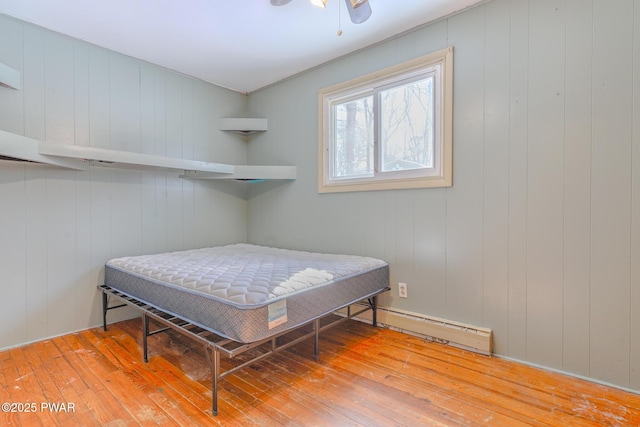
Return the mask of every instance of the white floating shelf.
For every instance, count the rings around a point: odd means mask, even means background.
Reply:
[[[17,90],[21,90],[21,76],[20,72],[10,67],[5,64],[0,62],[0,85]]]
[[[234,132],[243,135],[250,135],[259,132],[267,131],[268,127],[268,123],[266,118],[220,118],[220,130]]]
[[[258,181],[267,180],[295,180],[297,175],[297,166],[275,166],[253,165],[236,165],[234,173],[222,176],[207,173],[195,172],[191,172],[181,175],[182,178],[199,179],[212,179]]]
[[[132,152],[71,145],[49,143],[39,142],[38,147],[39,153],[44,155],[78,159],[86,162],[91,166],[151,168],[171,169],[176,170],[204,172],[218,174],[232,174],[235,170],[233,165],[214,163],[192,160],[175,158]]]
[[[66,144],[49,143],[0,130],[0,160],[24,161],[56,166],[81,171],[87,170],[93,166],[98,166],[114,168],[153,169],[165,169],[182,171],[181,178],[200,179],[218,179],[252,181],[275,180],[296,180],[297,166],[232,165],[168,157],[155,155]]]
[[[86,170],[89,166],[80,160],[52,157],[42,155],[38,150],[39,144],[38,140],[0,130],[0,159],[25,161],[62,167],[77,170]]]

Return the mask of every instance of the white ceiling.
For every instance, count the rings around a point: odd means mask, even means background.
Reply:
[[[330,0],[325,10],[312,6],[308,0],[292,0],[289,4],[277,7],[270,5],[270,0],[0,0],[1,13],[137,58],[225,87],[242,92],[251,92],[295,74],[475,4],[483,0],[369,0],[372,14],[370,20],[358,25],[351,23],[343,0]],[[337,36],[340,12],[342,35]]]

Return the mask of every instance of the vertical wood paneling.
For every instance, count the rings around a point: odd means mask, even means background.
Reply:
[[[527,185],[528,167],[527,163],[528,141],[528,86],[529,72],[528,68],[529,42],[529,2],[525,0],[512,0],[510,6],[510,62],[509,66],[510,76],[509,158],[508,206],[509,212],[509,270],[508,347],[507,353],[525,361],[527,345],[526,339],[527,323],[526,312],[527,294]]]
[[[183,127],[182,107],[183,99],[183,85],[181,76],[167,73],[164,80],[165,90],[165,119],[166,123],[165,134],[165,150],[164,155],[179,158],[183,157],[182,137]]]
[[[135,255],[142,253],[142,244],[141,223],[143,219],[141,216],[142,211],[141,202],[141,192],[144,187],[141,186],[141,172],[133,170],[118,170],[112,172],[111,179],[111,196],[110,200],[111,204],[111,249],[114,256]]]
[[[398,282],[408,283],[410,291],[417,287],[418,281],[415,274],[414,263],[414,255],[415,237],[414,233],[415,225],[415,221],[414,190],[396,192],[398,193],[395,202],[397,226],[395,232],[395,254],[396,260],[394,264],[394,268],[397,272],[395,279],[394,285]],[[399,299],[396,305],[401,308],[409,310],[412,308],[407,304],[409,299]],[[392,298],[398,297],[397,289],[393,286]]]
[[[56,168],[47,168],[46,177],[46,223],[47,261],[46,265],[47,277],[47,335],[57,335],[77,328],[75,313],[70,307],[76,307],[78,303],[75,293],[76,257],[69,254],[77,254],[76,243],[75,172]],[[46,34],[45,41],[45,120],[46,141],[54,143],[75,144],[74,122],[75,109],[74,84],[74,43],[72,39],[54,34]]]
[[[508,188],[509,174],[509,58],[510,7],[507,0],[490,2],[486,7],[485,22],[485,56],[484,69],[485,85],[484,120],[485,124],[484,132],[483,221],[483,315],[482,324],[493,328],[495,338],[494,343],[496,352],[502,353],[507,350],[509,279],[508,262],[509,236],[508,232],[509,222]]]
[[[47,256],[46,270],[47,274],[47,332],[49,336],[62,334],[71,330],[77,329],[75,314],[75,308],[80,303],[75,296],[76,259],[75,255],[77,251],[75,193],[75,172],[66,170],[50,168],[47,172],[46,202],[47,206],[46,228]]]
[[[188,79],[183,79],[181,82],[181,94],[182,98],[181,103],[181,138],[182,158],[189,159],[194,159],[194,128],[193,117],[194,113],[193,109],[194,97],[193,91],[194,91],[193,82]]]
[[[631,154],[632,105],[633,82],[632,78],[633,0],[620,0],[613,9],[608,2],[598,1],[594,3],[594,28],[592,146],[592,187],[591,210],[592,219],[590,328],[591,332],[591,373],[595,378],[627,386],[629,379],[630,294]]]
[[[563,369],[583,375],[589,375],[589,326],[591,218],[590,212],[591,168],[591,125],[585,125],[591,122],[592,107],[591,100],[591,69],[593,54],[592,42],[593,36],[593,1],[571,0],[566,2],[565,97],[564,188],[564,287],[563,302],[564,306],[563,331]]]
[[[355,232],[357,220],[352,213],[344,215],[331,211],[330,206],[339,203],[349,211],[360,210],[358,195],[326,199],[326,203],[320,203],[322,197],[315,192],[309,192],[299,186],[291,185],[282,186],[274,185],[271,189],[265,191],[264,197],[274,197],[277,202],[269,216],[286,229],[286,234],[272,233],[277,238],[293,241],[296,247],[312,250],[316,240],[327,251],[336,251],[337,236],[340,236],[340,247],[353,252],[357,245],[357,236]],[[297,139],[295,135],[304,135],[307,131],[308,117],[317,116],[315,105],[305,101],[314,96],[315,88],[302,81],[292,81],[285,92],[278,97],[278,101],[285,108],[273,119],[285,126],[281,132],[282,138],[276,145],[264,140],[268,133],[259,134],[260,139],[249,141],[250,147],[262,147],[267,156],[265,160],[274,164],[297,164],[301,182],[316,183],[316,157],[300,156],[303,146],[291,142]],[[339,224],[332,232],[324,233],[320,239],[316,239],[317,229],[300,234],[296,230],[307,228],[304,224],[326,221]],[[282,209],[292,213],[294,222],[280,214]],[[293,108],[296,114],[290,114],[289,108]],[[303,158],[302,162],[293,159]]]
[[[112,186],[110,182],[112,171],[105,168],[95,168],[90,171],[90,176],[91,196],[90,200],[91,220],[91,252],[92,266],[97,267],[93,270],[95,283],[102,283],[104,273],[101,268],[97,268],[106,259],[112,258],[112,242],[111,238],[112,224],[112,210],[111,206],[112,194]]]
[[[382,233],[371,233],[370,231],[379,228],[385,221],[384,212],[380,207],[378,203],[378,197],[374,194],[370,192],[366,192],[359,196],[358,206],[360,210],[368,214],[360,221],[356,221],[356,227],[355,234],[357,242],[356,241],[355,253],[362,253],[368,256],[383,258],[384,236]],[[419,218],[419,222],[422,222],[423,218]]]
[[[140,70],[136,61],[130,58],[109,54],[109,108],[110,148],[117,150],[139,152],[141,147],[140,136],[141,127],[140,118],[141,107],[140,96]],[[144,172],[133,170],[120,170],[112,172],[111,181],[111,248],[115,256],[140,254],[142,250],[141,220],[135,220],[141,217],[141,177]]]
[[[24,61],[21,46],[23,35],[22,27],[17,23],[4,17],[0,16],[0,40],[14,40],[16,43],[0,43],[0,62],[20,72],[24,78],[23,65]],[[0,128],[16,133],[22,133],[24,124],[22,114],[24,100],[22,91],[0,87]]]
[[[140,136],[140,116],[141,112],[140,105],[140,71],[137,61],[127,57],[122,57],[118,55],[109,54],[109,106],[110,148],[118,150],[139,152],[141,147]]]
[[[47,335],[48,313],[48,302],[47,298],[48,276],[46,267],[48,260],[47,245],[47,223],[46,219],[47,205],[47,167],[32,165],[25,168],[25,208],[26,279],[25,288],[27,300],[26,341],[32,341]],[[45,140],[45,32],[36,28],[24,27],[24,73],[23,77],[24,111],[25,135]]]
[[[214,144],[211,138],[212,131],[217,130],[214,126],[215,120],[216,114],[213,107],[213,94],[209,93],[207,83],[194,81],[192,88],[192,98],[193,106],[191,114],[193,115],[192,121],[193,127],[192,133],[193,143],[193,157],[199,159],[212,159],[211,154],[211,148]]]
[[[563,252],[563,193],[564,113],[564,60],[565,42],[564,25],[565,21],[564,1],[530,1],[529,14],[530,19],[529,34],[529,82],[527,223],[527,358],[534,362],[557,367],[562,362],[563,272],[562,256]]]
[[[194,107],[192,112],[193,116],[193,152],[194,158],[201,159],[214,159],[211,156],[211,147],[215,145],[211,138],[214,129],[212,124],[216,116],[213,106],[213,101],[214,95],[209,92],[208,85],[201,82],[194,82],[193,95],[193,99]],[[206,246],[208,242],[213,240],[212,232],[215,230],[207,226],[211,219],[210,217],[212,210],[213,201],[209,191],[210,187],[209,183],[203,182],[193,182],[194,202],[194,221],[199,230],[194,237],[193,243],[194,247],[201,247]]]
[[[74,121],[74,44],[72,40],[66,37],[51,33],[46,35],[45,40],[45,133],[46,141],[67,144],[75,144]]]
[[[154,129],[155,153],[159,155],[166,155],[167,126],[166,91],[166,72],[157,69],[154,76],[154,106],[156,118]],[[165,251],[169,250],[167,238],[167,178],[166,173],[158,172],[156,176],[155,189],[156,193],[155,198],[155,222],[156,232],[155,236],[156,242],[156,248],[161,251]]]
[[[157,250],[159,240],[157,235],[158,223],[158,205],[156,184],[157,184],[157,173],[146,173],[141,175],[140,186],[140,201],[141,211],[140,232],[141,242],[140,249],[142,253],[152,253]]]
[[[111,143],[110,114],[110,88],[109,65],[109,53],[96,47],[91,46],[89,50],[89,94],[90,146],[100,148],[109,148]]]
[[[73,44],[73,60],[74,70],[73,74],[74,86],[73,92],[74,96],[74,140],[76,145],[89,146],[90,142],[90,120],[89,97],[89,46],[76,40]]]
[[[190,79],[182,79],[182,106],[181,110],[182,122],[181,142],[182,150],[182,157],[188,159],[194,159],[193,120],[193,85]],[[197,229],[194,219],[194,184],[192,180],[181,180],[182,194],[182,208],[183,222],[184,226],[182,231],[184,240],[183,247],[192,249]]]
[[[156,154],[155,128],[156,124],[155,75],[153,67],[146,64],[140,64],[140,152],[151,154]],[[157,247],[156,225],[157,217],[156,212],[157,208],[156,201],[156,181],[157,173],[141,173],[140,190],[141,220],[140,225],[141,241],[141,253],[152,253]]]
[[[29,137],[41,140],[45,140],[46,136],[45,127],[45,33],[42,29],[25,26],[23,31],[24,37],[24,65],[23,76],[24,116],[23,120],[24,124],[24,134]]]
[[[23,341],[26,335],[27,303],[25,276],[26,272],[25,253],[26,249],[25,240],[25,204],[24,165],[4,161],[0,161],[0,198],[3,202],[0,211],[0,229],[2,233],[2,244],[0,244],[0,257],[4,271],[3,276],[3,296],[0,300],[0,340],[0,348],[8,346],[14,343]]]
[[[111,217],[111,196],[112,192],[110,183],[112,171],[105,168],[94,168],[90,172],[91,197],[90,201],[91,223],[91,255],[94,283],[101,283],[103,279],[103,272],[100,266],[104,259],[108,259],[112,256],[111,239],[112,224]],[[110,124],[109,53],[96,47],[90,46],[88,55],[89,115],[89,126],[90,146],[100,148],[110,148]]]
[[[446,231],[446,189],[440,189],[415,191],[414,205],[414,259],[415,279],[418,283],[409,283],[411,295],[407,305],[409,310],[416,312],[425,312],[437,317],[446,317]]]
[[[23,68],[24,90],[0,99],[0,112],[10,105],[15,118],[0,117],[0,128],[51,141],[136,150],[180,157],[210,156],[206,160],[294,164],[300,168],[297,182],[250,187],[251,201],[242,200],[245,183],[187,182],[165,172],[125,172],[96,168],[84,174],[39,166],[2,162],[0,169],[3,239],[0,243],[3,267],[15,285],[3,292],[0,315],[1,348],[86,326],[98,320],[96,284],[101,282],[103,261],[122,252],[158,252],[202,243],[253,240],[261,243],[360,252],[390,261],[394,286],[398,279],[409,282],[409,298],[385,297],[382,304],[494,328],[499,353],[639,389],[640,338],[640,153],[638,61],[640,10],[632,0],[606,1],[495,0],[249,96],[250,110],[270,119],[270,131],[247,143],[215,129],[215,118],[244,112],[245,98],[164,70],[0,16],[0,34],[10,33],[0,51]],[[454,180],[453,188],[320,196],[316,192],[316,89],[452,44],[455,53]]]
[[[396,236],[398,224],[396,220],[397,211],[396,206],[396,192],[390,192],[388,191],[383,193],[383,204],[380,208],[384,210],[384,222],[381,226],[380,232],[383,233],[384,238],[383,245],[383,258],[390,264],[390,285],[397,284],[398,280],[397,279],[399,273],[395,268],[397,258],[396,245]],[[393,298],[394,294],[389,297]]]
[[[166,231],[167,247],[171,250],[187,249],[183,234],[184,226],[184,219],[182,203],[182,180],[175,175],[166,174],[166,223],[163,225]]]
[[[96,283],[94,276],[94,270],[101,268],[101,263],[95,264],[92,258],[91,236],[91,191],[92,185],[91,174],[76,174],[75,189],[76,266],[74,285],[76,301],[75,312],[76,320],[75,329],[79,329],[87,325],[98,324],[101,320],[101,300],[95,288]],[[76,104],[77,109],[82,108]]]
[[[27,316],[27,329],[25,341],[33,341],[48,334],[48,310],[47,289],[49,285],[47,266],[48,262],[47,221],[47,168],[41,166],[25,167],[25,185],[26,207],[25,214],[26,276]],[[46,136],[46,91],[45,62],[46,32],[38,28],[24,26],[24,69],[23,80],[24,106],[24,135],[43,140]]]
[[[286,99],[290,98],[295,101],[296,97],[287,91],[281,91],[278,96],[269,98],[269,102],[273,102],[272,107],[267,113],[261,108],[254,110],[252,106],[248,106],[248,110],[260,117],[266,117],[269,122],[268,144],[264,140],[265,135],[256,135],[247,140],[248,147],[247,162],[253,164],[273,162],[273,152],[278,153],[284,151],[277,148],[285,144],[290,144],[289,133],[289,124],[301,119],[299,110],[291,111],[286,108],[280,108],[287,105]],[[283,227],[279,221],[293,219],[289,232],[296,232],[296,238],[288,244],[291,248],[308,248],[302,245],[300,241],[310,244],[309,235],[314,235],[306,230],[300,231],[300,222],[306,219],[310,224],[321,215],[314,203],[309,200],[314,198],[307,192],[303,192],[302,197],[290,201],[287,207],[291,206],[291,202],[296,201],[308,207],[303,210],[307,211],[305,219],[298,215],[284,219],[275,212],[280,209],[273,206],[269,209],[261,210],[259,214],[253,217],[255,223],[249,222],[246,233],[250,235],[252,231],[260,230],[262,235],[261,244],[277,245],[282,243],[278,241],[278,233],[272,233]],[[276,186],[269,183],[263,183],[267,185],[248,185],[247,189],[249,196],[248,206],[265,199],[273,198],[278,200],[278,206],[282,206],[281,201],[281,193],[275,194]],[[276,143],[272,142],[272,135],[276,137]],[[299,166],[298,171],[304,169]],[[303,179],[301,175],[297,179]],[[263,111],[261,114],[256,111]],[[299,204],[298,209],[302,209]]]
[[[635,83],[640,81],[640,31],[636,30],[640,27],[640,7],[634,4],[634,31],[633,90],[633,126],[632,155],[631,234],[631,293],[630,360],[630,387],[635,390],[640,390],[640,85]]]
[[[300,175],[287,194],[255,191],[250,203],[249,241],[264,243],[271,238],[286,246],[302,236],[311,249],[329,246],[345,250],[353,248],[391,262],[393,292],[382,301],[389,306],[493,328],[497,352],[518,359],[638,388],[640,351],[640,288],[639,161],[640,119],[631,121],[632,91],[637,119],[639,64],[636,54],[633,80],[631,43],[638,38],[639,8],[635,5],[636,23],[632,26],[631,0],[608,2],[601,0],[495,0],[250,95],[249,106],[259,115],[269,117],[271,130],[260,137],[260,145],[249,146],[249,158],[256,163],[266,162],[281,152],[300,168]],[[414,191],[409,201],[401,190],[340,197],[318,197],[315,185],[317,122],[315,107],[317,89],[405,60],[413,46],[416,56],[436,49],[443,31],[447,32],[446,44],[454,47],[454,187]],[[409,283],[409,299],[397,299],[397,280],[418,280],[419,286]],[[303,203],[305,209],[293,210],[294,203]],[[413,250],[402,246],[412,240]],[[631,128],[635,126],[631,151]]]
[[[455,16],[449,20],[448,42],[455,48],[454,99],[454,127],[453,132],[455,136],[453,160],[456,169],[453,187],[447,190],[447,268],[446,273],[447,311],[449,315],[467,323],[482,323],[483,231],[483,182],[484,86],[484,8],[474,8],[463,14]]]
[[[414,191],[413,212],[413,248],[412,261],[414,274],[412,281],[408,283],[411,297],[405,302],[407,310],[417,312],[427,312],[438,317],[446,315],[446,226],[447,222],[446,209],[447,189],[431,189]],[[411,55],[404,55],[398,62],[435,51],[448,45],[448,22],[444,20],[414,32],[407,45],[413,48]],[[405,44],[400,39],[398,46]],[[454,60],[456,54],[454,50]]]
[[[48,311],[48,300],[47,296],[48,280],[48,272],[46,266],[48,262],[47,239],[47,224],[46,220],[47,208],[47,167],[35,166],[25,167],[25,217],[26,227],[25,232],[26,254],[26,291],[28,315],[27,320],[27,340],[32,341],[47,335]]]
[[[165,133],[166,155],[182,159],[183,153],[181,145],[182,141],[182,76],[167,74],[165,79],[166,125]],[[183,236],[184,220],[182,210],[182,180],[174,175],[166,174],[166,222],[167,244],[170,249],[181,249],[185,247]]]
[[[112,256],[145,252],[161,252],[167,248],[167,235],[171,233],[172,245],[193,244],[195,230],[207,228],[202,246],[246,240],[246,204],[243,191],[235,193],[226,190],[225,183],[203,183],[205,202],[197,206],[202,210],[199,224],[194,222],[195,196],[192,183],[184,185],[175,173],[122,170],[96,167],[84,173],[32,164],[2,161],[0,169],[0,225],[3,237],[0,241],[3,276],[6,282],[0,307],[0,348],[8,347],[92,326],[101,321],[100,296],[96,288],[103,280],[104,262]],[[216,131],[209,123],[217,116],[227,116],[244,104],[244,96],[172,73],[168,71],[10,18],[0,17],[0,60],[22,70],[23,88],[8,95],[0,87],[0,129],[52,142],[155,153],[194,157],[194,130],[197,126],[210,146],[216,144]],[[191,87],[194,83],[206,87],[208,105],[219,103],[218,110],[195,117],[196,104]],[[231,163],[228,159],[246,158],[246,145],[239,140],[227,150],[220,150],[206,160]],[[124,310],[109,316],[113,320],[129,317],[134,312]],[[170,81],[170,109],[166,108],[166,81]],[[191,232],[181,228],[186,213]],[[167,221],[167,209],[171,209],[177,221]],[[167,144],[167,128],[173,139]]]
[[[155,127],[158,120],[156,116],[156,80],[154,67],[148,64],[140,63],[138,66],[140,88],[139,89],[140,101],[139,110],[140,140],[139,151],[143,153],[152,154],[156,154],[156,150]]]

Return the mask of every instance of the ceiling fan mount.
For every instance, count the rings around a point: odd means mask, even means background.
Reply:
[[[353,23],[358,24],[365,22],[371,15],[371,9],[368,0],[345,0],[345,2],[350,18]],[[291,0],[270,0],[270,4],[274,6],[283,6],[291,2]],[[329,0],[310,0],[313,5],[323,8],[326,7]]]

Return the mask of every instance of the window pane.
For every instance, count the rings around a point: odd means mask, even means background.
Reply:
[[[351,178],[361,176],[372,176],[374,171],[373,142],[373,131],[374,127],[373,112],[373,96],[366,97],[334,105],[334,135],[333,178]]]
[[[381,171],[385,172],[427,168],[434,168],[434,77],[424,79],[379,92],[380,112]]]

